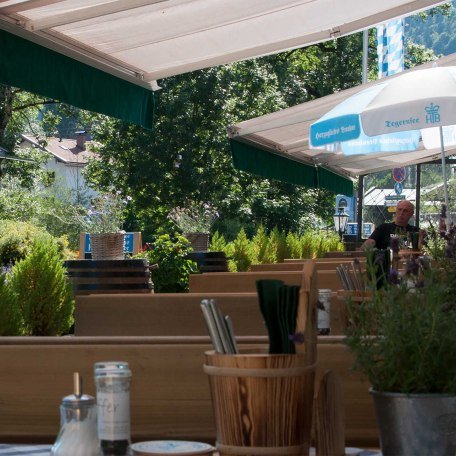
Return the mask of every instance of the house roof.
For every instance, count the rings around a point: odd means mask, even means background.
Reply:
[[[36,137],[22,134],[23,140],[34,146],[50,153],[59,161],[68,165],[79,166],[83,166],[88,163],[88,159],[97,156],[94,152],[90,151],[90,145],[93,144],[92,141],[86,141],[86,149],[84,150],[80,148],[76,145],[76,140],[72,139],[52,137],[46,138],[46,145],[42,144]]]

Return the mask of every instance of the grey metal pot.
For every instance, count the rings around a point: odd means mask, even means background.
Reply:
[[[371,388],[369,392],[373,395],[377,421],[380,433],[380,442],[383,456],[454,456],[456,452],[456,395],[436,394],[409,394],[378,392]]]

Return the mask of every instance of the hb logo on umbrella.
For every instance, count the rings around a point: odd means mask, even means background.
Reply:
[[[440,122],[440,117],[439,110],[440,106],[439,105],[435,105],[431,102],[432,103],[428,106],[424,108],[427,113],[426,118],[426,123],[435,123]]]

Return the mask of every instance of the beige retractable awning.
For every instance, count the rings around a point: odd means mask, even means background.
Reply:
[[[355,0],[5,0],[0,2],[0,28],[97,68],[145,87],[154,88],[154,81],[169,76],[304,46],[352,33],[396,17],[402,17],[444,2],[433,0],[387,0],[377,1]]]

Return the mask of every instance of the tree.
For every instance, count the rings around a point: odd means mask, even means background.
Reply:
[[[195,72],[166,79],[160,82],[162,89],[157,96],[157,106],[153,129],[149,131],[115,120],[98,123],[94,131],[97,141],[102,145],[99,149],[100,158],[88,164],[86,176],[94,185],[107,189],[113,181],[123,192],[134,196],[134,209],[141,218],[131,229],[144,229],[149,225],[152,231],[164,225],[166,215],[174,206],[184,207],[193,201],[210,202],[218,209],[226,226],[218,225],[224,232],[233,231],[228,225],[245,226],[250,233],[261,222],[270,229],[277,224],[282,229],[303,229],[306,225],[302,215],[315,212],[328,220],[331,211],[329,202],[332,196],[326,192],[306,189],[260,178],[236,171],[232,168],[228,141],[225,130],[227,125],[267,113],[356,84],[360,79],[361,70],[352,54],[361,55],[361,35],[357,35],[316,47]],[[346,76],[330,70],[340,60],[339,66]]]
[[[230,239],[243,227],[250,236],[261,223],[270,230],[276,225],[283,230],[303,230],[310,225],[331,219],[334,196],[326,191],[304,188],[264,179],[234,170],[232,166],[226,126],[357,85],[361,82],[362,35],[358,33],[314,46],[168,78],[158,82],[163,88],[157,93],[155,117],[151,131],[104,116],[85,113],[74,125],[56,124],[60,114],[55,108],[45,110],[48,121],[41,124],[44,132],[50,132],[55,124],[62,131],[72,130],[72,125],[91,126],[91,131],[99,144],[99,158],[92,161],[86,171],[86,176],[94,188],[103,191],[115,188],[132,197],[126,229],[145,231],[145,238],[173,228],[166,216],[173,207],[187,207],[194,203],[210,202],[221,214],[216,227]],[[432,57],[426,50],[409,44],[408,65],[414,65]],[[369,49],[370,79],[376,79],[375,31],[371,29],[369,36]],[[5,131],[20,131],[8,126]],[[15,116],[20,119],[18,110]]]

